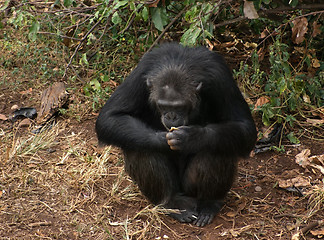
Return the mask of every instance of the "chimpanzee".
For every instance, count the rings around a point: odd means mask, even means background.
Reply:
[[[238,160],[249,155],[256,141],[256,129],[249,108],[233,78],[230,70],[221,56],[203,47],[190,48],[182,46],[176,43],[165,43],[145,54],[138,65],[112,95],[102,109],[96,123],[96,131],[100,144],[112,144],[122,148],[125,158],[125,170],[138,185],[143,194],[154,204],[160,204],[167,208],[180,210],[169,214],[180,222],[192,223],[198,226],[203,226],[210,223],[217,212],[221,209],[226,193],[230,190],[236,173]]]

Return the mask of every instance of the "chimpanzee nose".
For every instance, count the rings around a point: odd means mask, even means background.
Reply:
[[[168,112],[165,116],[165,118],[169,121],[174,121],[178,119],[176,118],[178,118],[176,113],[174,112]]]

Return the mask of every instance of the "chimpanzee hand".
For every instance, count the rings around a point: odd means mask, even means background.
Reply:
[[[202,128],[198,127],[186,126],[182,126],[170,130],[166,135],[167,142],[170,147],[171,150],[184,150],[195,151],[196,147],[195,146],[198,140],[199,141],[201,136]]]
[[[161,132],[156,132],[154,136],[147,141],[155,146],[159,149],[165,149],[169,148],[169,145],[167,143],[166,134],[169,132],[163,131],[159,131]]]

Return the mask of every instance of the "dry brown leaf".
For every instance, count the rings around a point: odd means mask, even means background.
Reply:
[[[254,109],[258,109],[257,108],[262,106],[267,103],[270,102],[270,98],[267,96],[263,96],[259,98],[259,100],[258,98],[254,107]]]
[[[116,84],[118,83],[112,80],[110,80],[109,83],[110,83],[115,87],[117,87],[118,84]]]
[[[303,97],[303,101],[307,103],[311,103],[310,98],[307,94],[304,94]]]
[[[321,67],[320,66],[320,63],[318,59],[317,58],[313,58],[312,61],[312,67],[317,68]]]
[[[312,115],[318,117],[319,117],[319,118],[324,120],[324,107],[320,108],[315,111],[312,111]]]
[[[312,25],[313,26],[313,30],[312,37],[316,37],[317,35],[321,33],[321,28],[320,30],[321,25],[319,24],[315,21],[314,21]]]
[[[301,43],[304,41],[304,37],[308,29],[308,22],[306,18],[304,17],[300,18],[298,18],[293,21],[292,22],[294,26],[292,28],[292,41],[297,44]]]
[[[245,0],[243,9],[244,13],[244,16],[248,18],[249,19],[255,19],[259,18],[259,16],[254,6],[254,3],[251,1],[246,1]]]
[[[208,39],[205,39],[206,43],[208,44],[208,48],[209,50],[213,50],[214,46]]]
[[[260,62],[264,59],[266,51],[265,52],[263,47],[261,47],[257,52],[259,59]]]
[[[284,188],[295,187],[304,187],[311,186],[310,180],[305,177],[299,176],[297,177],[293,177],[295,178],[285,180],[281,179],[278,180],[279,186],[280,188]]]
[[[324,175],[324,154],[320,155],[316,155],[311,157],[309,157],[311,153],[309,149],[303,149],[301,153],[297,154],[295,158],[296,163],[305,168],[309,167],[310,168],[312,169],[314,173],[320,171],[320,173]],[[319,171],[314,171],[317,170]]]
[[[244,197],[242,197],[239,201],[238,205],[237,206],[238,210],[237,208],[237,212],[239,212],[246,208],[247,204],[247,199]]]
[[[254,228],[253,227],[252,225],[246,225],[246,226],[239,228],[235,229],[231,229],[229,230],[230,234],[234,237],[237,237],[242,233],[249,230],[250,229]]]
[[[324,236],[324,228],[320,230],[311,230],[310,232],[313,236],[317,236],[319,238],[323,238]]]
[[[5,121],[9,119],[3,114],[0,114],[0,120],[1,120]]]
[[[307,162],[310,155],[311,154],[310,149],[305,149],[300,152],[300,153],[295,156],[295,160],[297,164],[303,167],[306,167],[308,164],[308,162]]]
[[[24,119],[19,123],[18,127],[28,127],[32,124],[31,123],[30,119],[26,118]]]
[[[221,47],[228,48],[236,45],[237,43],[235,40],[231,42],[225,42],[218,45]]]
[[[23,95],[30,94],[31,94],[33,90],[32,88],[27,89],[29,90],[22,91],[19,93]]]
[[[247,48],[256,48],[257,46],[257,44],[252,42],[245,42],[243,45]]]
[[[238,214],[236,212],[230,211],[231,212],[227,212],[226,215],[231,218],[233,218]]]
[[[269,32],[267,28],[266,27],[260,35],[261,40],[262,39],[269,35]]]
[[[312,119],[308,118],[307,117],[306,122],[309,123],[314,126],[324,124],[324,119]]]

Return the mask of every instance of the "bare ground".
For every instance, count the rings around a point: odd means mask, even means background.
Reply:
[[[203,228],[196,227],[190,224],[181,224],[163,214],[163,209],[150,205],[123,170],[122,154],[115,148],[98,149],[94,128],[96,114],[88,109],[80,109],[81,105],[88,106],[85,101],[81,103],[76,92],[70,92],[70,98],[75,100],[69,107],[80,114],[78,121],[71,113],[58,118],[57,123],[48,130],[36,135],[31,133],[32,124],[28,127],[19,127],[19,121],[13,124],[9,121],[0,120],[0,239],[289,239],[301,229],[307,225],[311,231],[305,231],[298,239],[319,239],[323,237],[324,228],[320,221],[324,219],[323,202],[321,195],[314,202],[314,196],[285,190],[278,187],[278,181],[301,176],[309,180],[311,186],[297,188],[305,193],[318,186],[324,196],[323,186],[320,182],[322,175],[305,169],[296,164],[295,157],[302,149],[310,149],[313,156],[323,154],[324,142],[302,137],[300,146],[286,146],[286,153],[280,153],[271,151],[240,161],[237,181],[228,196],[226,204],[211,224]],[[39,98],[42,88],[29,90],[32,83],[28,80],[18,83],[14,77],[1,69],[0,102],[0,113],[9,116],[12,112],[11,107],[16,104],[20,107],[34,106],[39,109]]]

